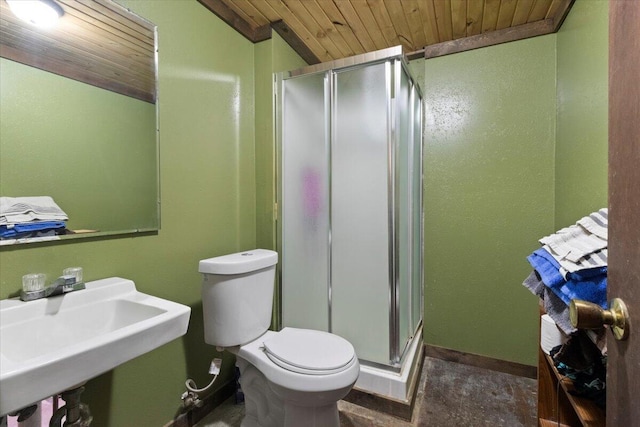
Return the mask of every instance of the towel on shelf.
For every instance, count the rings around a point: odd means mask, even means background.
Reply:
[[[562,331],[568,335],[574,334],[577,330],[570,324],[568,307],[572,299],[581,299],[595,303],[607,309],[606,294],[607,290],[608,222],[608,210],[603,208],[577,221],[575,225],[562,229],[551,235],[542,238],[538,241],[544,245],[526,258],[534,270],[523,282],[523,286],[542,299],[545,311]]]
[[[589,232],[605,240],[608,240],[608,208],[603,208],[598,211],[580,219],[577,224],[582,227]]]
[[[580,299],[592,302],[597,304],[604,308],[607,308],[606,290],[607,282],[607,272],[606,267],[601,267],[594,269],[584,270],[573,272],[565,278],[560,272],[560,264],[545,250],[541,248],[533,252],[527,259],[530,264],[539,275],[543,283],[555,293],[566,305],[570,304],[571,299]]]
[[[47,196],[36,196],[34,197],[0,197],[0,225],[7,225],[29,223],[35,221],[67,221],[69,216],[57,205],[51,197]]]
[[[546,251],[561,265],[560,272],[565,278],[568,273],[573,272],[601,267],[606,267],[608,264],[608,249],[606,248],[592,253],[582,258],[577,262],[573,262],[566,259],[563,259],[553,252],[553,250],[546,245],[542,248]]]
[[[588,269],[607,266],[608,246],[608,209],[604,208],[585,217],[577,221],[575,225],[564,228],[553,234],[542,238],[539,241],[547,252],[552,255],[561,266],[560,271],[564,277],[568,273]]]
[[[32,221],[34,222],[8,225],[0,225],[0,238],[20,238],[35,233],[39,233],[64,229],[66,225],[64,221]]]
[[[572,262],[577,262],[582,258],[592,253],[603,249],[607,247],[607,240],[590,233],[582,227],[573,224],[572,226],[564,228],[549,236],[544,237],[539,240],[540,243],[549,247],[552,251],[563,259],[566,259]]]
[[[561,265],[546,251],[543,249],[538,249],[528,256],[527,259],[533,268],[539,275],[542,281],[547,287],[551,288],[559,286],[566,281],[559,270]]]

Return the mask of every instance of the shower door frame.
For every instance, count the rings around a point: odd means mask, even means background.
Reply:
[[[337,96],[334,92],[337,73],[375,64],[385,63],[385,73],[387,100],[388,193],[389,225],[388,235],[389,243],[389,305],[389,363],[382,363],[359,359],[362,364],[390,371],[400,372],[408,348],[422,326],[424,306],[424,256],[423,157],[423,95],[420,87],[410,71],[401,46],[391,48],[306,67],[291,71],[274,74],[274,139],[276,143],[276,203],[274,211],[276,218],[276,245],[279,253],[283,254],[282,176],[283,138],[282,132],[283,126],[282,108],[283,102],[284,80],[315,74],[324,74],[325,134],[325,142],[327,149],[329,178],[331,174],[332,144],[334,140],[334,103]],[[419,230],[418,236],[419,242],[419,320],[405,343],[400,343],[400,294],[399,271],[395,258],[399,245],[399,239],[397,235],[399,208],[397,201],[398,193],[396,148],[398,144],[398,133],[396,115],[398,98],[393,95],[400,90],[400,73],[404,71],[407,77],[409,86],[410,129],[411,149],[420,160],[418,199],[412,204],[420,207]],[[281,256],[278,270],[276,292],[275,328],[279,330],[283,328],[283,285],[282,268],[284,256]],[[331,214],[329,214],[329,232],[327,237],[328,251],[328,276],[327,291],[328,313],[327,331],[332,332],[331,233]],[[419,144],[415,145],[414,104],[416,91],[420,97],[419,110]],[[409,323],[413,327],[413,293],[410,285],[408,300]],[[328,199],[331,205],[331,186],[330,183]],[[410,251],[410,263],[413,264],[414,259]],[[411,252],[416,246],[411,246]]]

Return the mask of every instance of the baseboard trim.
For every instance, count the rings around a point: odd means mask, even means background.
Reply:
[[[537,379],[537,367],[529,365],[521,364],[516,362],[506,361],[476,354],[468,353],[436,346],[425,344],[425,356],[458,363],[523,377]]]

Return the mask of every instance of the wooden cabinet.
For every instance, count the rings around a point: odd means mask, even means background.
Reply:
[[[550,356],[544,353],[539,346],[538,354],[538,411],[539,427],[554,427],[563,426],[578,427],[582,426],[597,427],[605,427],[605,411],[599,407],[591,400],[572,395],[573,385],[571,380],[560,375],[556,369]]]

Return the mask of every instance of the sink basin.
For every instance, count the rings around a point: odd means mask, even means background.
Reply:
[[[186,334],[191,308],[180,304],[138,292],[133,281],[115,277],[86,283],[86,289],[54,297],[27,302],[16,299],[0,300],[0,416],[14,411],[71,388],[112,369],[121,364]]]

